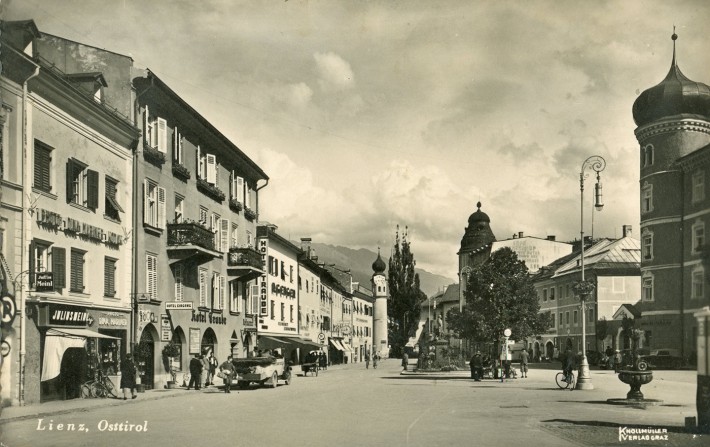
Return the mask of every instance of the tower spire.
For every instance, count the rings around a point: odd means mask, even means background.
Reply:
[[[676,67],[677,66],[676,53],[676,41],[678,37],[678,36],[675,31],[676,27],[677,26],[673,25],[673,33],[671,37],[671,38],[673,42],[673,52],[672,63],[672,67]]]

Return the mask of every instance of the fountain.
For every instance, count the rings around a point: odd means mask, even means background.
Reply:
[[[607,399],[608,403],[616,405],[632,405],[637,406],[658,405],[664,402],[656,399],[646,399],[641,391],[641,386],[650,383],[653,379],[653,375],[652,371],[648,370],[648,365],[638,356],[637,351],[638,343],[643,332],[639,329],[628,328],[628,332],[632,341],[632,361],[633,365],[630,370],[623,370],[619,372],[618,376],[621,381],[631,387],[625,399],[617,398]]]

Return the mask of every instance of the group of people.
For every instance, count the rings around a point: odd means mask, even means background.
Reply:
[[[471,378],[477,381],[481,381],[484,376],[485,365],[490,365],[491,369],[496,371],[500,366],[500,377],[501,381],[507,378],[514,377],[516,374],[512,368],[512,361],[508,360],[509,356],[502,354],[500,360],[493,359],[489,356],[483,356],[480,351],[476,351],[471,358],[469,363],[471,371]],[[520,354],[520,372],[522,378],[527,378],[529,358],[529,352],[525,349],[521,349]]]
[[[376,351],[371,357],[369,352],[365,352],[365,357],[366,369],[369,369],[370,362],[371,358],[373,363],[373,368],[377,368],[378,363],[381,358],[379,354]]]
[[[220,365],[212,351],[206,356],[201,354],[197,354],[191,359],[189,364],[190,374],[190,380],[186,388],[189,390],[194,386],[194,390],[201,390],[201,378],[204,371],[206,374],[204,386],[214,385],[213,381],[218,369],[225,386],[224,393],[230,393],[232,381],[235,376],[235,370],[232,362],[233,356],[229,355],[226,360]]]

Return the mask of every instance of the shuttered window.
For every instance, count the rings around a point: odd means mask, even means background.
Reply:
[[[220,224],[220,246],[219,251],[226,252],[229,250],[229,232],[230,228],[228,219],[221,219]]]
[[[87,165],[76,159],[71,158],[67,161],[66,170],[66,184],[67,202],[77,204],[95,210],[98,208],[99,200],[99,177],[98,172],[88,169]]]
[[[99,203],[99,177],[98,172],[91,170],[87,169],[86,176],[86,188],[87,194],[86,199],[85,206],[93,210],[98,209]]]
[[[104,264],[104,296],[109,297],[115,297],[116,293],[115,286],[116,259],[107,257],[106,256]]]
[[[157,256],[150,254],[146,254],[146,291],[150,297],[151,300],[158,300],[158,287]]]
[[[70,283],[70,291],[75,292],[84,292],[84,274],[85,252],[77,249],[71,249]]]
[[[116,221],[120,221],[120,212],[124,212],[122,208],[118,203],[116,198],[117,192],[117,186],[118,182],[112,178],[106,177],[105,180],[105,212],[106,216]]]
[[[199,307],[206,307],[208,290],[207,289],[207,271],[204,269],[199,269]]]
[[[247,311],[253,315],[257,315],[259,312],[259,285],[253,285],[250,287],[250,291],[248,299],[249,301],[249,305]]]
[[[184,281],[183,277],[184,273],[184,269],[182,264],[177,264],[174,269],[175,285],[175,293],[174,295],[175,301],[184,301]]]
[[[163,153],[167,153],[168,146],[167,131],[167,123],[165,119],[161,118],[157,118],[157,137],[156,146],[159,152]]]
[[[144,223],[155,228],[164,229],[166,225],[166,192],[165,188],[159,186],[155,183],[147,179],[144,179]]]
[[[34,146],[34,182],[33,187],[42,191],[51,192],[51,156],[52,148],[35,139]]]
[[[59,247],[52,247],[52,268],[54,285],[54,289],[59,291],[66,287],[66,249]]]

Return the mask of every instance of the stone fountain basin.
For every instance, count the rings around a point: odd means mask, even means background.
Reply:
[[[663,403],[663,401],[655,399],[645,399],[640,390],[641,386],[650,383],[653,379],[653,372],[648,370],[643,371],[629,370],[621,370],[618,375],[619,379],[624,383],[629,385],[630,389],[626,399],[608,399],[607,402],[616,405],[658,405]]]

